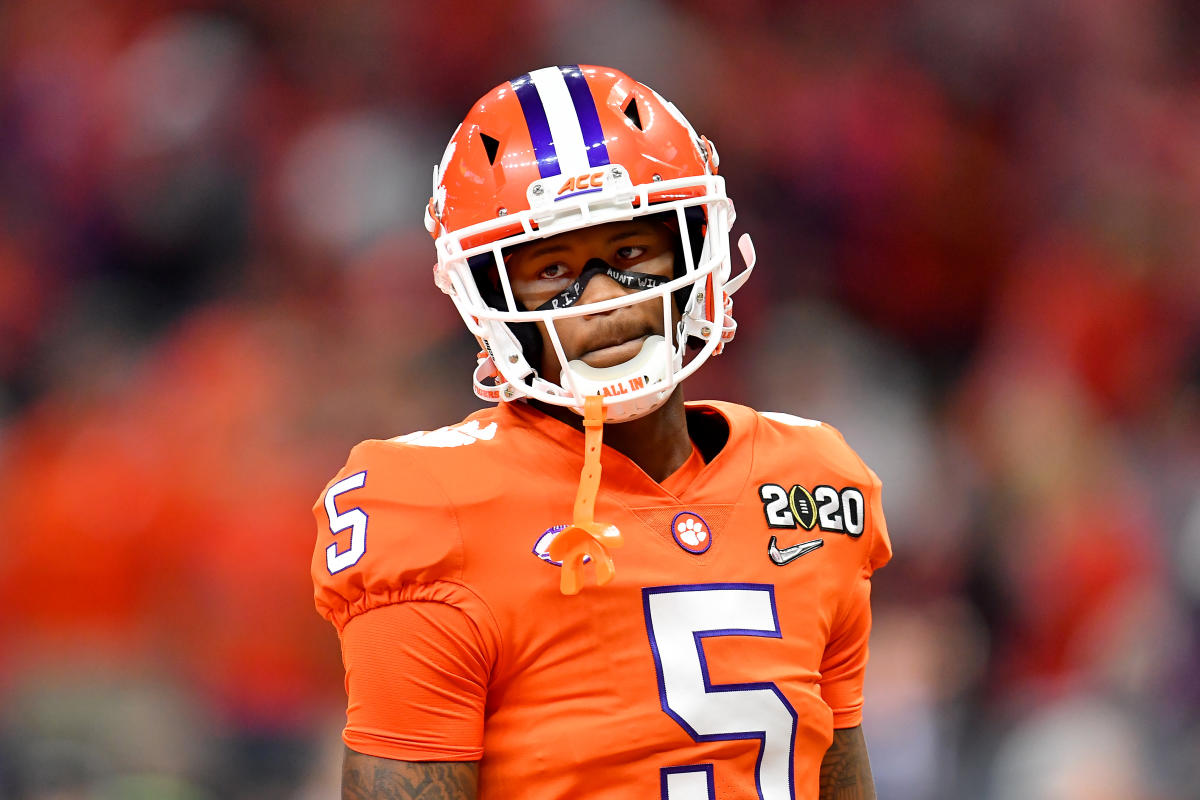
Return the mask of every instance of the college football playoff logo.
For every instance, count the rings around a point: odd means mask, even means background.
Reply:
[[[840,490],[828,485],[818,485],[810,492],[804,485],[796,484],[787,489],[778,484],[769,483],[759,486],[759,494],[768,527],[774,529],[797,529],[812,530],[816,528],[826,532],[845,534],[852,538],[859,538],[865,529],[866,504],[862,491],[856,487],[846,487]]]

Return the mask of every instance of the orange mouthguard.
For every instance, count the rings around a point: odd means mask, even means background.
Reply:
[[[564,595],[576,595],[583,587],[583,559],[588,556],[594,566],[597,586],[609,583],[615,574],[615,568],[607,547],[621,547],[623,537],[615,526],[594,521],[594,511],[601,473],[602,432],[605,413],[601,395],[585,397],[584,408],[585,448],[584,463],[576,498],[573,523],[556,535],[549,545],[548,553],[551,558],[562,563],[560,589]]]

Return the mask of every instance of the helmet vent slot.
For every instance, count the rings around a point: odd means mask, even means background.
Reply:
[[[629,101],[623,110],[624,115],[640,130],[644,130],[635,97],[630,97]]]
[[[492,137],[480,132],[479,136],[484,146],[490,164],[494,166],[500,143],[498,139]]]

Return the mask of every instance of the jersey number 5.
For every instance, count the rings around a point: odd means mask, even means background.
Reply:
[[[759,797],[763,800],[794,800],[794,744],[797,714],[775,683],[711,685],[702,640],[714,636],[742,636],[781,637],[772,585],[729,583],[643,588],[644,611],[652,653],[655,661],[662,709],[697,742],[737,739],[759,739],[760,749],[755,778]],[[715,796],[712,764],[672,766],[661,770],[661,800],[712,800]]]
[[[336,502],[337,497],[346,492],[364,487],[366,478],[366,470],[344,478],[330,486],[325,495],[324,506],[328,516],[330,532],[335,535],[348,529],[350,529],[349,546],[340,552],[336,542],[329,545],[326,549],[327,567],[331,575],[356,564],[365,553],[368,517],[358,506],[338,513]]]

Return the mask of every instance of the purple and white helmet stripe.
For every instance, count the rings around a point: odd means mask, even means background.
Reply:
[[[580,173],[610,162],[594,98],[578,65],[561,67],[548,67],[531,72],[511,81],[528,126],[541,177]]]

